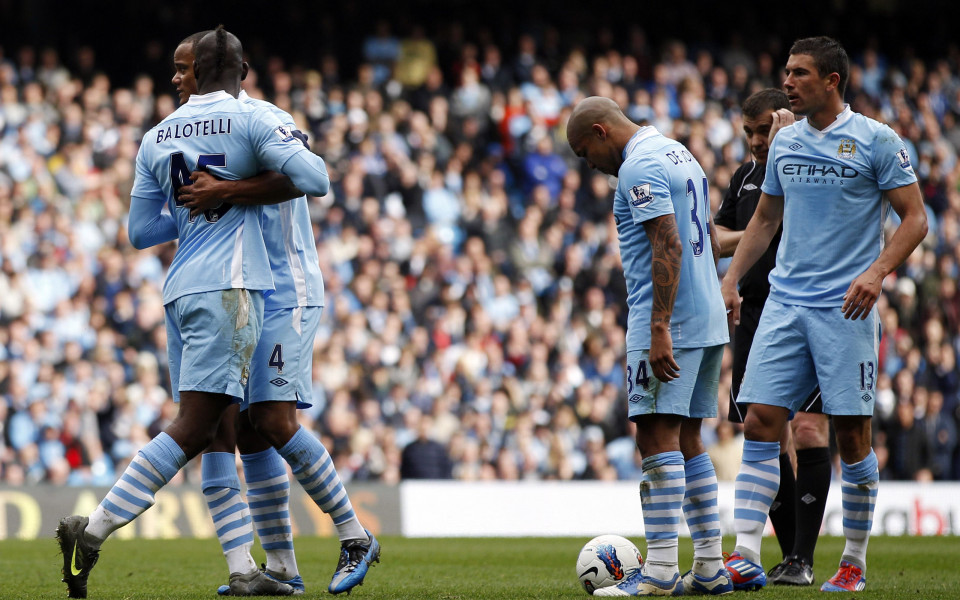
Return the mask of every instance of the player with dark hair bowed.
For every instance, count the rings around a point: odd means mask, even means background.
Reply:
[[[260,207],[224,205],[193,217],[179,196],[179,189],[189,178],[191,165],[211,170],[230,179],[250,177],[265,169],[285,173],[297,188],[314,195],[324,195],[330,186],[323,160],[309,152],[297,139],[279,135],[287,129],[273,114],[246,105],[235,99],[247,68],[242,59],[242,47],[236,37],[220,28],[199,40],[194,67],[199,92],[144,136],[137,158],[128,229],[130,244],[139,249],[180,239],[164,285],[163,300],[165,305],[171,387],[180,409],[172,424],[140,450],[90,517],[72,516],[61,520],[56,533],[63,557],[62,575],[71,598],[86,598],[89,573],[98,561],[101,544],[113,532],[132,521],[155,503],[155,493],[212,442],[224,410],[245,392],[251,362],[262,328],[264,293],[275,289],[262,233]],[[270,580],[254,565],[250,571],[231,579],[230,589],[245,595],[250,588],[272,588],[277,595],[293,594],[291,585]]]
[[[265,575],[292,585],[298,594],[305,590],[296,562],[289,509],[289,483],[284,458],[277,452],[299,433],[296,409],[311,406],[314,343],[324,302],[324,287],[306,199],[281,173],[266,171],[246,180],[222,180],[205,171],[194,171],[179,196],[193,216],[217,207],[222,203],[263,205],[262,228],[276,291],[264,300],[263,332],[254,354],[247,392],[242,404],[230,405],[222,420],[215,440],[203,455],[202,486],[231,573],[244,572],[240,568],[255,563],[250,555],[252,539],[251,515],[266,554]],[[307,488],[320,509],[332,517],[341,543],[340,560],[328,588],[333,594],[349,590],[362,582],[371,560],[378,560],[379,544],[361,525],[326,449],[304,430],[298,442],[317,455],[307,468],[295,473],[308,481],[318,463],[324,478]],[[195,44],[205,31],[186,38],[175,50],[173,81],[183,103],[197,91],[192,71]],[[309,149],[307,136],[297,129],[291,116],[268,102],[252,99],[241,88],[238,100],[270,111]],[[249,508],[240,495],[240,482],[235,464],[235,451],[238,446],[243,463]],[[225,584],[217,591],[223,595],[237,595]]]
[[[733,323],[739,325],[741,301],[736,284],[768,248],[782,222],[783,233],[770,281],[770,290],[749,356],[738,402],[751,405],[745,417],[743,461],[735,485],[736,549],[725,562],[737,589],[759,589],[766,579],[760,564],[761,535],[780,482],[780,437],[789,415],[820,384],[824,412],[832,416],[841,462],[842,516],[846,543],[837,573],[820,587],[824,591],[859,591],[865,588],[866,552],[878,489],[879,476],[876,456],[871,447],[871,418],[875,404],[879,323],[875,306],[883,279],[904,261],[928,232],[921,193],[904,144],[890,128],[853,111],[842,100],[850,69],[846,52],[837,41],[823,36],[798,40],[792,45],[785,70],[784,88],[793,111],[807,118],[780,129],[770,146],[760,200],[735,253],[721,287]],[[890,205],[902,220],[885,248],[883,225]]]
[[[819,387],[809,395],[782,434],[779,461],[781,474],[779,491],[771,506],[770,515],[783,555],[783,561],[769,571],[770,583],[788,585],[812,585],[814,552],[825,508],[832,470],[828,445],[829,422],[823,412]],[[742,103],[743,127],[754,160],[743,165],[735,172],[715,218],[716,234],[720,244],[722,257],[732,255],[759,201],[770,141],[779,129],[795,121],[787,96],[782,90],[770,88],[756,92]],[[733,368],[728,419],[741,424],[748,405],[739,406],[736,402],[754,335],[770,288],[768,277],[776,262],[776,254],[783,228],[776,233],[769,247],[738,283],[741,298],[740,323],[735,328],[733,344]],[[796,445],[796,478],[791,456]]]
[[[617,585],[595,590],[595,596],[641,596],[698,593],[718,595],[733,592],[730,576],[723,566],[716,474],[700,438],[701,420],[717,416],[720,363],[728,336],[714,258],[716,241],[711,232],[707,178],[697,161],[683,145],[660,134],[654,127],[641,127],[630,121],[613,100],[592,96],[576,104],[568,122],[567,135],[572,150],[592,168],[619,178],[613,208],[628,291],[628,316],[626,386],[629,418],[637,424],[636,443],[643,458],[640,494],[647,546],[647,561]],[[693,568],[681,577],[678,565],[678,538],[682,511],[694,540]]]

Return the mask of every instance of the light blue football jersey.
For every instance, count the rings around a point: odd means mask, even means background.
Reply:
[[[302,196],[283,203],[263,206],[261,221],[264,241],[266,245],[274,280],[275,292],[265,299],[265,310],[306,306],[324,306],[324,287],[306,197]],[[252,98],[241,90],[238,99],[244,103],[271,111],[278,119],[292,131],[296,129],[292,116],[268,102]]]
[[[175,237],[179,237],[179,244],[164,285],[163,302],[167,304],[184,295],[233,288],[270,291],[274,289],[270,266],[261,231],[261,208],[225,205],[195,218],[190,218],[188,209],[178,201],[177,187],[189,182],[190,171],[204,169],[224,179],[240,179],[250,177],[264,170],[279,171],[291,157],[306,149],[273,114],[245,104],[223,91],[195,96],[145,134],[138,153],[134,187],[131,193],[132,203],[150,203],[168,207],[176,226]],[[144,211],[131,209],[131,220]]]
[[[618,232],[621,257],[627,285],[628,321],[627,350],[650,349],[650,322],[653,294],[651,245],[643,225],[645,221],[668,214],[675,214],[680,239],[683,243],[681,272],[671,323],[672,340],[675,348],[707,347],[727,343],[728,327],[710,240],[708,181],[699,163],[683,145],[662,135],[653,127],[643,127],[630,139],[623,152],[624,161],[619,170],[613,209]]]
[[[783,233],[776,259],[776,266],[768,277],[771,285],[770,297],[782,303],[814,307],[841,306],[849,285],[877,259],[884,245],[883,224],[890,207],[881,192],[915,183],[917,179],[902,140],[887,126],[853,111],[847,106],[834,122],[822,130],[815,129],[805,119],[780,130],[771,145],[762,190],[769,195],[784,197]]]

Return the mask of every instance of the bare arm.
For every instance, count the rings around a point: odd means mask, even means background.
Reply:
[[[668,214],[644,222],[643,226],[650,241],[652,252],[652,271],[653,293],[651,316],[651,346],[649,352],[649,362],[655,376],[661,381],[670,381],[679,376],[679,366],[673,357],[670,324],[680,278],[683,246],[680,240],[674,214]]]
[[[735,324],[739,324],[740,299],[737,284],[744,274],[763,254],[768,248],[782,221],[783,213],[783,197],[762,193],[756,210],[738,244],[731,263],[723,280],[721,289],[730,317]]]
[[[721,257],[720,255],[721,247],[719,239],[716,234],[717,230],[713,216],[708,211],[708,228],[711,245],[715,266],[716,267]]]
[[[718,225],[714,225],[715,236],[719,245],[719,257],[728,257],[733,256],[738,244],[743,237],[744,231],[735,231],[723,226]]]
[[[886,196],[891,205],[901,219],[901,223],[888,244],[868,269],[851,283],[844,297],[843,311],[846,319],[866,319],[880,294],[883,279],[906,259],[926,236],[928,230],[927,219],[920,190],[917,182],[912,184],[886,191]]]
[[[192,185],[180,187],[180,198],[191,211],[192,217],[208,209],[216,208],[223,203],[243,205],[263,205],[280,203],[304,195],[293,184],[288,177],[280,173],[266,171],[248,179],[238,180],[222,180],[205,171],[194,171],[191,175]]]

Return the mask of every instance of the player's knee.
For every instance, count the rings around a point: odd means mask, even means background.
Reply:
[[[829,423],[825,415],[809,415],[799,412],[792,425],[795,446],[799,449],[803,449],[825,447],[829,445]]]
[[[296,432],[297,422],[293,418],[293,424],[284,410],[272,410],[265,407],[261,407],[251,414],[251,421],[257,433],[275,447],[282,447]]]
[[[211,449],[215,451],[226,451],[210,448],[215,438],[215,428],[197,427],[183,437],[183,443],[180,445],[184,453],[188,458],[198,455],[206,449]]]
[[[772,410],[776,408],[763,405],[754,405],[748,412],[744,422],[744,434],[745,438],[752,441],[775,442],[780,440],[782,429],[786,419],[786,414],[782,415],[778,412],[786,412],[782,409],[780,411]]]
[[[846,418],[835,418],[835,424],[837,445],[842,459],[850,465],[861,460],[868,454],[871,446],[871,431],[869,419]]]
[[[700,434],[700,430],[702,423],[702,419],[685,419],[681,427],[679,440],[681,452],[686,460],[690,459],[706,452]]]

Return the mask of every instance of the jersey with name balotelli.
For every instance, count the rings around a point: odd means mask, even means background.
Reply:
[[[273,114],[242,103],[224,91],[195,96],[145,134],[137,157],[135,183],[131,195],[135,202],[166,204],[174,220],[179,244],[164,285],[163,300],[165,305],[184,295],[233,288],[270,291],[274,288],[270,267],[260,225],[261,208],[225,205],[192,219],[178,198],[178,188],[188,182],[192,170],[206,170],[223,179],[246,179],[265,169],[279,171],[288,159],[305,148]]]
[[[834,307],[843,305],[843,296],[851,283],[875,261],[883,247],[883,224],[890,206],[882,198],[882,192],[917,182],[903,141],[889,127],[853,111],[847,106],[834,122],[818,131],[805,119],[780,130],[770,147],[763,189],[770,196],[784,196],[783,233],[774,269],[770,276],[770,297],[782,303],[814,307]]]
[[[643,222],[674,213],[683,249],[679,283],[671,321],[672,342],[675,348],[707,347],[726,343],[728,339],[727,322],[710,241],[708,183],[702,168],[683,145],[662,135],[654,127],[641,127],[625,146],[614,201],[614,214],[617,225],[621,256],[627,285],[628,321],[627,350],[649,349],[650,345],[650,321],[653,297],[652,250]]]
[[[265,310],[324,305],[324,286],[306,198],[302,196],[286,202],[262,207],[262,219],[263,237],[266,245],[276,290],[265,299]],[[252,98],[241,90],[238,99],[247,104],[269,110],[287,127],[292,131],[296,128],[292,116],[268,102]]]

